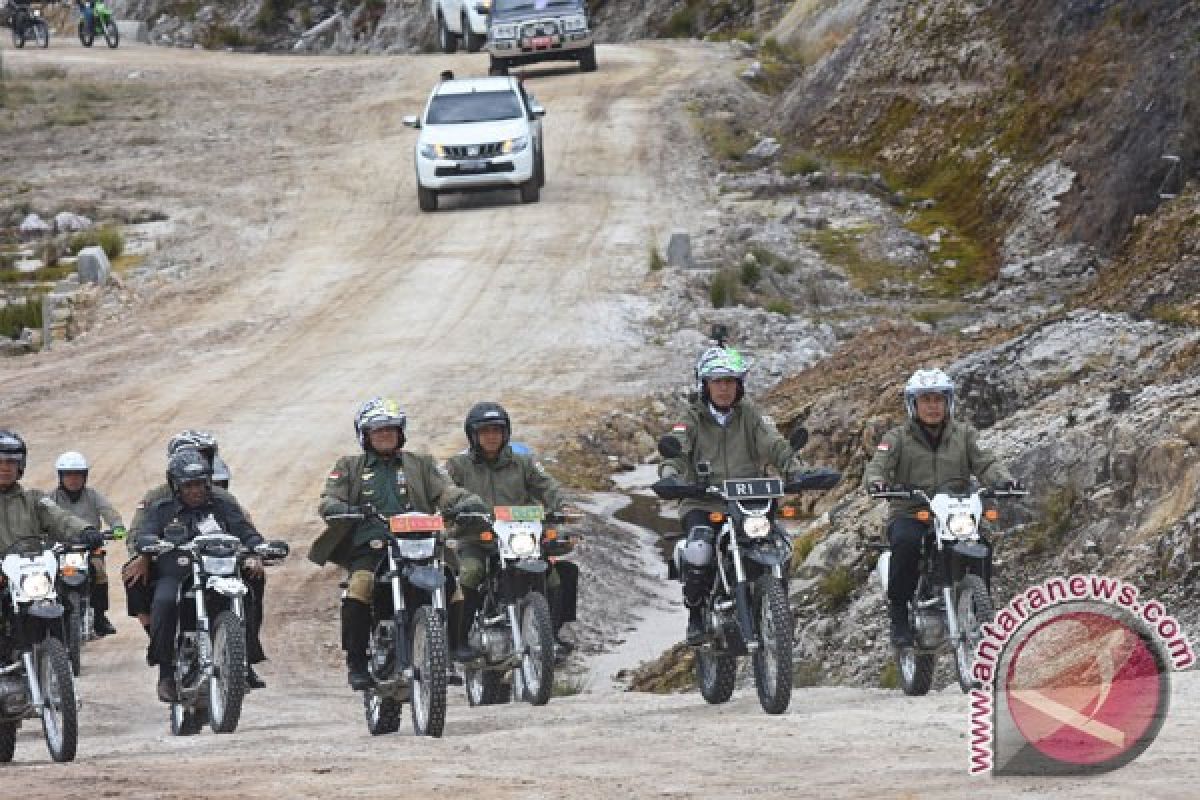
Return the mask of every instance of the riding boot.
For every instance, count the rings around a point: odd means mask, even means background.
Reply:
[[[106,615],[109,605],[108,583],[92,584],[90,595],[90,602],[94,613],[93,628],[96,635],[101,636],[116,634],[116,630]]]
[[[348,681],[352,689],[356,691],[365,690],[371,686],[371,678],[368,670],[367,653],[370,637],[371,614],[369,606],[351,598],[344,598],[341,605],[341,623],[342,647],[346,654],[346,661],[348,672]]]
[[[168,664],[159,664],[159,675],[156,689],[158,698],[161,702],[168,703],[173,703],[178,702],[178,695],[176,687],[174,674],[172,666]]]
[[[704,614],[705,601],[710,583],[710,578],[708,569],[687,566],[684,570],[684,584],[683,588],[684,604],[689,609],[689,618],[686,633],[686,644],[693,645],[702,643],[706,635],[706,628]]]
[[[482,606],[483,599],[482,594],[478,589],[473,589],[462,586],[463,600],[461,606],[459,632],[456,645],[452,651],[451,656],[455,661],[468,662],[477,658],[482,654],[469,643],[469,632],[477,613]]]
[[[915,645],[911,629],[907,604],[891,600],[889,604],[890,634],[893,646],[900,648],[907,648]]]

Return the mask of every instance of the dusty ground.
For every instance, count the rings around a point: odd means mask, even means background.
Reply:
[[[708,708],[696,694],[665,697],[615,692],[602,677],[626,651],[630,660],[683,628],[666,597],[648,600],[648,624],[590,674],[587,691],[536,710],[523,705],[471,711],[456,693],[443,740],[415,740],[409,732],[372,740],[339,665],[333,614],[336,574],[311,567],[301,556],[317,529],[313,508],[329,464],[354,447],[350,418],[355,402],[380,391],[397,395],[411,413],[410,441],[444,456],[461,445],[461,417],[472,401],[491,396],[506,401],[526,438],[534,442],[606,407],[610,398],[651,388],[655,355],[628,333],[649,244],[699,207],[706,189],[680,136],[686,124],[659,116],[671,88],[721,64],[705,49],[665,46],[603,48],[599,74],[551,71],[530,81],[547,108],[548,184],[539,206],[520,206],[512,193],[468,197],[433,216],[416,211],[409,133],[398,118],[418,109],[439,69],[479,69],[471,57],[298,59],[242,56],[138,47],[87,51],[59,36],[48,51],[5,51],[6,68],[65,67],[71,75],[140,86],[156,110],[142,118],[112,119],[101,129],[110,158],[86,180],[65,145],[12,169],[47,198],[86,196],[116,205],[126,196],[166,211],[179,225],[178,260],[218,265],[156,293],[135,315],[54,352],[0,364],[0,413],[31,442],[30,484],[47,485],[56,452],[82,448],[96,463],[92,478],[127,512],[145,488],[160,481],[165,439],[182,426],[214,428],[234,472],[234,489],[265,531],[291,540],[297,556],[270,576],[267,690],[251,695],[236,735],[172,739],[141,659],[144,637],[121,617],[121,634],[86,649],[80,758],[69,766],[50,765],[36,727],[26,725],[4,783],[34,796],[257,797],[393,796],[448,789],[500,797],[936,797],[985,796],[1192,797],[1200,689],[1193,673],[1180,680],[1172,716],[1151,752],[1119,773],[1090,780],[969,781],[965,769],[966,702],[957,691],[914,701],[889,691],[799,690],[787,715],[768,719],[748,691],[723,708]],[[616,586],[610,613],[627,613]]]

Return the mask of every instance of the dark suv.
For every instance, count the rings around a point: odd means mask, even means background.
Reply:
[[[586,0],[492,0],[486,49],[491,57],[491,74],[505,74],[509,67],[545,61],[564,60],[578,61],[582,72],[591,72],[597,69],[594,37],[591,29]]]

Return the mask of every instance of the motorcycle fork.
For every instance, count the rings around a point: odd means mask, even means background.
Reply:
[[[43,698],[40,685],[40,678],[37,672],[33,649],[22,652],[22,657],[25,667],[30,689],[30,695],[32,706],[40,712],[43,707]]]
[[[943,584],[942,593],[945,610],[946,627],[948,640],[954,644],[958,643],[961,635],[958,628],[957,607],[954,555],[953,551],[943,547],[939,538],[938,546],[943,575]]]
[[[506,613],[512,633],[513,649],[514,654],[523,654],[525,650],[518,611],[517,594],[517,582],[515,572],[515,568],[511,569],[503,567],[503,578],[502,582],[506,604]]]
[[[206,678],[211,677],[213,664],[212,657],[212,645],[204,586],[199,566],[193,563],[193,586],[196,620],[196,643],[200,666]],[[185,590],[181,581],[180,586],[180,593]]]
[[[758,643],[754,627],[750,588],[737,539],[736,531],[727,522],[727,532],[731,557],[734,566],[736,607],[737,620],[743,642],[749,651],[757,650]]]
[[[393,546],[388,548],[388,560],[393,608],[393,618],[395,629],[395,645],[398,670],[402,671],[408,669],[411,665],[411,654],[407,626],[407,612],[403,585]]]

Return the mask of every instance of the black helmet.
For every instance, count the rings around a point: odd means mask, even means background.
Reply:
[[[204,481],[207,488],[211,488],[212,468],[200,451],[194,448],[185,448],[180,450],[169,459],[166,475],[168,483],[172,491],[177,494],[184,483],[200,480]]]
[[[507,445],[511,437],[511,422],[508,413],[500,404],[493,402],[481,402],[474,405],[469,411],[464,422],[464,430],[471,450],[479,453],[478,432],[479,428],[486,425],[501,425],[505,431],[502,446]]]
[[[23,475],[25,470],[27,458],[27,449],[24,441],[17,433],[7,430],[0,430],[0,460],[16,461],[18,465],[17,472],[18,481]]]
[[[186,429],[172,436],[168,443],[167,454],[169,458],[184,448],[198,449],[211,465],[218,452],[218,445],[215,436],[208,431],[192,429]]]

